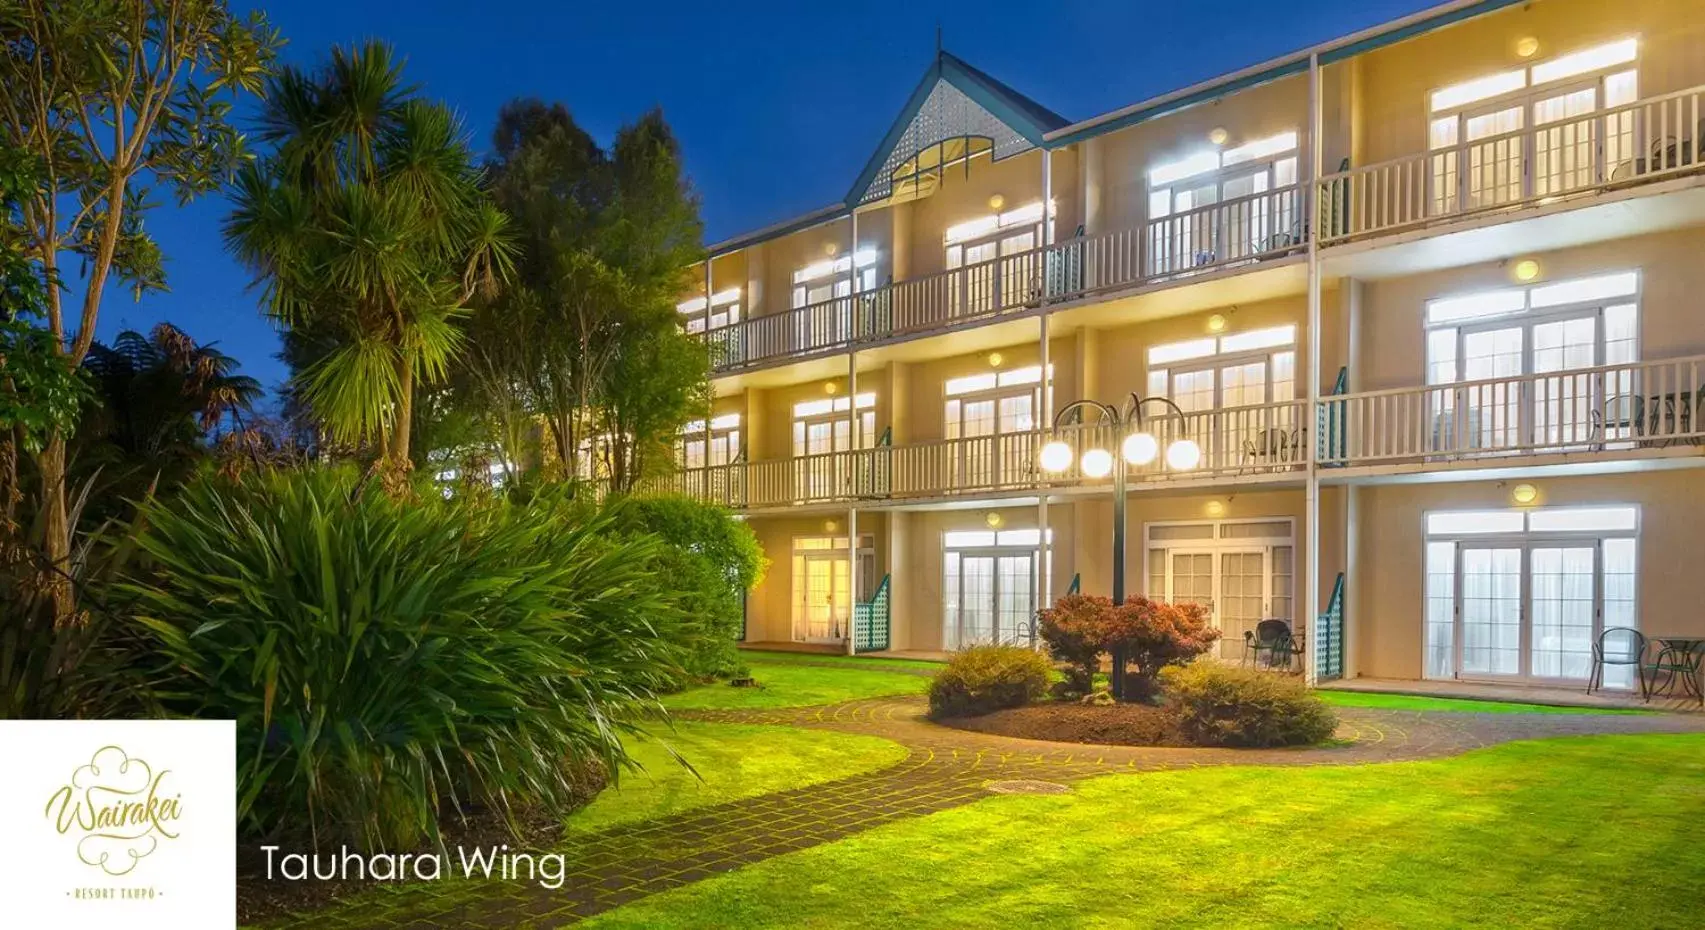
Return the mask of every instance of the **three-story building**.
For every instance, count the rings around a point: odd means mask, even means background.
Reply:
[[[1705,508],[1705,313],[1705,18],[1699,5],[1668,0],[1465,0],[1084,121],[1071,122],[955,57],[941,52],[840,204],[715,246],[679,310],[713,355],[715,403],[683,436],[683,469],[668,484],[742,510],[774,564],[748,602],[747,640],[931,651],[990,641],[1028,641],[1034,611],[1070,589],[1104,594],[1111,587],[1112,480],[1101,462],[1044,470],[1039,451],[1051,439],[1111,449],[1128,482],[1126,571],[1131,592],[1210,605],[1230,658],[1261,619],[1282,618],[1298,629],[1311,679],[1344,676],[1585,684],[1594,636],[1607,626],[1705,635],[1705,615],[1692,584]],[[1081,397],[1118,405],[1143,396],[1147,427],[1164,445],[1187,437],[1201,454],[1127,465],[1118,454],[1121,434],[1093,422],[1054,425],[1054,414]]]

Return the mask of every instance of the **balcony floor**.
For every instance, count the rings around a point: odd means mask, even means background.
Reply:
[[[1408,695],[1414,696],[1514,702],[1570,707],[1631,708],[1693,713],[1704,713],[1697,700],[1679,695],[1654,697],[1649,704],[1636,693],[1614,691],[1589,695],[1582,689],[1506,684],[1446,681],[1356,678],[1320,684],[1320,689]]]

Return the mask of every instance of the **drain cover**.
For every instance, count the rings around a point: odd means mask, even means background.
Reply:
[[[1056,795],[1069,793],[1070,789],[1066,785],[1040,780],[1006,780],[986,782],[984,787],[991,792],[1003,794],[1031,794]]]

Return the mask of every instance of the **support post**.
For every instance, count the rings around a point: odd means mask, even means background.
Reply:
[[[1039,327],[1040,390],[1038,400],[1042,413],[1037,422],[1048,423],[1053,419],[1052,400],[1051,357],[1049,340],[1048,313],[1049,264],[1052,254],[1047,248],[1053,244],[1054,210],[1052,199],[1051,150],[1044,148],[1041,153],[1043,224],[1041,240],[1044,247],[1040,261],[1041,277]],[[1038,611],[1051,604],[1051,561],[1050,556],[1048,495],[1044,492],[1039,495],[1037,524],[1039,533],[1037,578],[1034,610]],[[1036,646],[1036,637],[1032,635],[1032,646]]]
[[[856,499],[858,477],[857,471],[863,439],[860,435],[856,357],[856,345],[860,299],[859,288],[859,271],[857,254],[858,223],[856,208],[849,215],[849,271],[850,275],[848,325],[848,359],[847,392],[849,429],[848,434],[849,448],[845,452],[847,491],[850,498]],[[857,506],[849,506],[848,524],[849,552],[849,581],[848,602],[851,608],[846,631],[846,655],[856,655],[856,627],[860,589],[859,576]]]
[[[1307,416],[1317,422],[1321,396],[1321,273],[1319,251],[1320,219],[1319,181],[1323,168],[1323,121],[1321,72],[1318,54],[1311,54],[1309,62],[1309,128],[1310,160],[1308,192],[1305,201],[1310,229],[1307,252],[1308,302],[1308,395]],[[1312,688],[1318,681],[1317,626],[1320,612],[1320,492],[1317,430],[1310,430],[1306,444],[1305,561],[1305,578],[1302,619],[1305,625],[1304,670],[1306,684]]]

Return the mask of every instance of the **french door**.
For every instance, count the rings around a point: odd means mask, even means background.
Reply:
[[[945,433],[947,440],[957,440],[949,451],[952,486],[960,488],[997,486],[1025,473],[1030,463],[1030,451],[1025,444],[1003,440],[1002,436],[1033,431],[1036,427],[1036,411],[1039,405],[1039,388],[1027,387],[949,398],[944,405]]]
[[[947,579],[954,589],[947,592],[949,613],[945,647],[951,650],[977,644],[1028,644],[1037,578],[1035,552],[1005,548],[951,550],[947,552]]]
[[[1037,228],[1019,231],[1007,230],[987,238],[947,247],[945,259],[948,270],[964,269],[952,290],[954,315],[974,315],[1017,306],[1023,302],[1030,275],[1022,262],[999,262],[995,260],[1035,250],[1037,243]]]
[[[1526,447],[1555,448],[1594,441],[1599,422],[1594,413],[1603,410],[1606,398],[1629,390],[1627,373],[1613,374],[1608,385],[1604,374],[1570,373],[1605,364],[1603,322],[1598,307],[1540,319],[1461,328],[1455,353],[1460,361],[1460,381],[1493,381],[1460,389],[1462,393],[1438,398],[1438,447],[1498,450]],[[1513,380],[1529,374],[1542,376],[1527,382]]]
[[[1488,680],[1584,683],[1591,673],[1592,644],[1605,625],[1607,611],[1615,625],[1632,625],[1634,540],[1630,538],[1511,541],[1435,542],[1428,545],[1429,602],[1439,599],[1444,579],[1452,575],[1454,608],[1448,617],[1428,604],[1428,676]],[[1611,686],[1627,686],[1625,670],[1607,669]],[[1454,563],[1449,567],[1437,564],[1448,557]]]
[[[805,416],[796,416],[793,429],[797,497],[801,500],[819,500],[843,497],[850,494],[854,469],[853,456],[845,455],[855,448],[852,425],[843,409]],[[860,409],[858,416],[857,448],[870,448],[873,442],[875,411]],[[861,395],[859,402],[861,408],[873,402]]]
[[[852,614],[850,559],[843,553],[807,553],[799,558],[804,570],[795,579],[795,639],[804,642],[837,642],[844,639],[844,632]]]
[[[1150,596],[1173,603],[1191,603],[1206,607],[1222,634],[1218,649],[1222,657],[1235,660],[1242,655],[1245,631],[1253,632],[1262,619],[1292,620],[1292,548],[1287,546],[1270,546],[1155,549],[1151,554]]]

